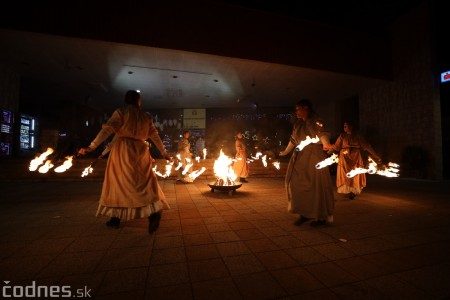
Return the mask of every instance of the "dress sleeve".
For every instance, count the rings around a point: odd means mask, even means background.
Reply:
[[[106,123],[102,125],[102,128],[94,139],[89,146],[89,148],[93,150],[97,148],[100,144],[110,136],[119,130],[122,124],[122,119],[119,110],[116,110],[110,118]]]
[[[380,160],[380,158],[370,144],[360,135],[358,136],[361,149],[362,149],[367,152],[376,160]]]
[[[342,133],[337,139],[335,143],[332,145],[331,146],[330,150],[333,151],[340,151],[342,147],[343,140]]]

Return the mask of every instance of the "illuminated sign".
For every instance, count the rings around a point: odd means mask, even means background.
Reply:
[[[446,71],[446,72],[441,73],[441,83],[445,82],[450,81],[450,71]]]

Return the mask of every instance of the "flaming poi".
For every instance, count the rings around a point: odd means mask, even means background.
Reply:
[[[302,151],[303,149],[303,148],[312,143],[316,143],[320,140],[317,134],[315,138],[311,138],[308,136],[306,136],[306,139],[300,142],[299,145],[296,146],[296,150],[298,151]]]
[[[357,175],[362,173],[375,174],[387,177],[398,177],[399,175],[399,165],[395,163],[391,162],[388,163],[388,167],[384,166],[381,168],[379,168],[377,163],[370,157],[368,158],[369,162],[369,165],[367,169],[363,168],[357,168],[347,173],[346,175],[349,179]]]
[[[60,173],[64,172],[69,169],[73,165],[72,161],[74,157],[75,156],[67,156],[65,161],[64,161],[62,165],[59,166],[54,169],[55,172]]]
[[[334,163],[338,163],[339,159],[337,154],[335,153],[334,152],[331,156],[316,164],[316,169],[320,169],[330,165]]]
[[[43,164],[40,168],[39,166],[38,172],[41,173],[47,173],[49,170],[50,169],[54,166],[51,161],[52,160],[47,160],[44,165]]]
[[[38,156],[35,157],[35,159],[31,160],[29,167],[30,172],[31,171],[33,171],[37,170],[40,165],[44,163],[44,162],[50,154],[51,155],[54,151],[55,150],[49,147],[46,151]]]
[[[92,173],[93,172],[93,168],[97,162],[101,159],[102,156],[101,156],[94,161],[92,162],[91,163],[88,167],[87,166],[84,170],[81,175],[81,177],[85,177]]]

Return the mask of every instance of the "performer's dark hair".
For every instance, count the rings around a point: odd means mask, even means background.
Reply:
[[[313,106],[310,100],[308,99],[300,99],[296,104],[296,106],[305,107],[307,107],[309,112],[311,116],[316,114],[313,108]]]
[[[133,90],[130,90],[126,92],[124,100],[127,104],[137,105],[138,101],[141,97],[139,93],[137,91]]]

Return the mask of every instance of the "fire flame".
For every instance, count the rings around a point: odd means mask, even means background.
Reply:
[[[196,156],[195,159],[199,164],[200,161],[200,156]]]
[[[320,169],[330,165],[334,163],[338,163],[339,159],[337,154],[335,153],[331,156],[320,162],[315,165],[316,169]]]
[[[256,160],[258,160],[262,155],[262,153],[261,152],[257,152],[255,156],[253,157],[252,155],[251,157]]]
[[[349,178],[351,178],[359,174],[364,173],[375,174],[387,177],[398,177],[399,175],[399,165],[395,163],[391,162],[388,163],[388,167],[384,167],[383,169],[378,168],[377,166],[378,166],[376,162],[370,157],[368,158],[369,162],[369,165],[367,169],[363,168],[356,168],[345,175]]]
[[[38,156],[30,162],[29,169],[31,171],[35,171],[39,166],[39,165],[43,164],[43,163],[49,155],[53,153],[55,151],[51,148],[47,148],[47,150],[43,153]]]
[[[172,169],[173,163],[173,162],[166,164],[165,168],[165,172],[163,175],[161,172],[157,171],[157,165],[152,169],[155,173],[157,175],[161,177],[165,178],[169,177]]]
[[[65,172],[67,170],[71,167],[72,167],[72,161],[74,157],[75,156],[67,156],[66,159],[63,164],[54,169],[55,172],[60,173]]]
[[[265,156],[262,156],[262,162],[264,167],[267,167],[267,160],[266,162],[267,155],[263,155]]]
[[[185,159],[187,163],[185,166],[185,167],[182,172],[182,175],[185,175],[193,165],[193,163],[191,163],[191,159],[187,158]]]
[[[93,169],[90,164],[88,167],[86,167],[82,173],[81,177],[83,177],[87,176],[91,173],[93,172]]]
[[[237,177],[233,170],[232,166],[231,165],[233,161],[232,159],[225,155],[221,148],[219,157],[216,160],[214,164],[214,172],[217,178],[216,183],[216,185],[229,186],[234,185],[234,181],[235,181]]]
[[[274,167],[278,170],[280,170],[280,162],[276,161],[277,162],[273,162]]]
[[[308,136],[306,136],[306,139],[300,142],[300,143],[296,148],[297,151],[302,151],[303,149],[303,148],[312,143],[316,143],[320,140],[317,134],[315,138],[311,138]]]
[[[187,176],[192,179],[192,181],[194,180],[203,173],[206,169],[207,168],[203,167],[199,170],[196,170],[192,172]]]
[[[207,151],[207,150],[205,147],[203,150],[203,159],[206,159]]]
[[[50,169],[54,166],[51,161],[52,160],[47,160],[44,165],[43,164],[40,168],[39,166],[38,172],[41,173],[47,173],[49,170]]]

